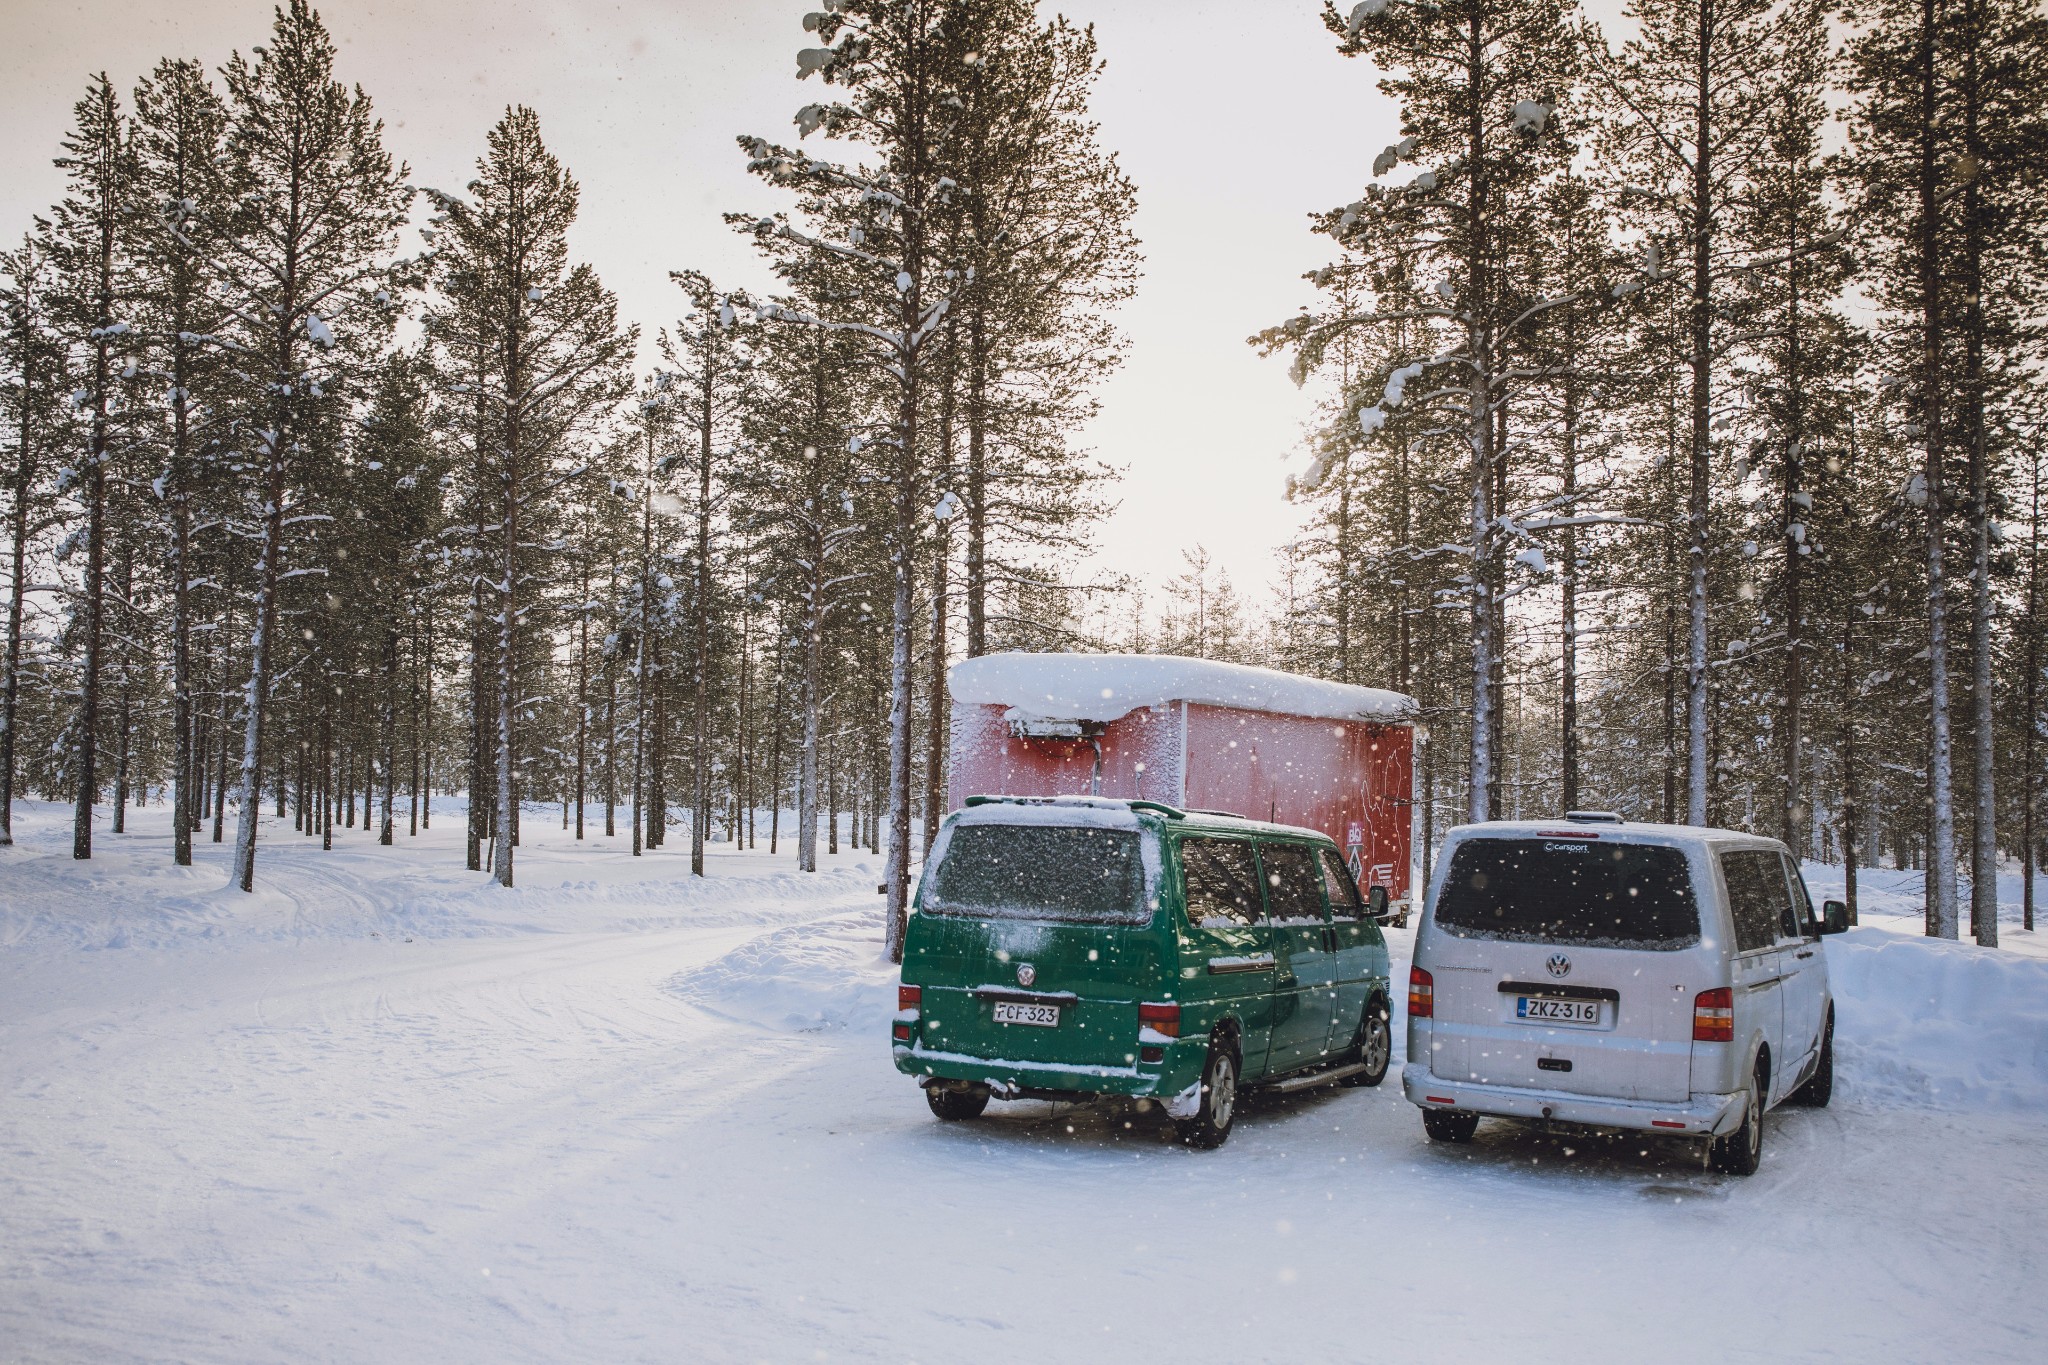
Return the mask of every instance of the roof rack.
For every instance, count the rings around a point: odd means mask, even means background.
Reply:
[[[1186,813],[1243,820],[1248,819],[1240,813],[1216,809],[1196,808],[1189,808]]]
[[[1625,817],[1619,813],[1608,811],[1578,810],[1566,812],[1565,820],[1577,823],[1616,824],[1626,823]]]
[[[987,794],[978,794],[965,797],[963,806],[976,807],[988,804],[1075,805],[1079,806],[1100,805],[1105,806],[1112,805],[1153,812],[1170,819],[1183,819],[1189,813],[1165,803],[1146,799],[1130,799],[1075,796],[1038,796]],[[1228,814],[1224,812],[1196,812],[1207,814]]]

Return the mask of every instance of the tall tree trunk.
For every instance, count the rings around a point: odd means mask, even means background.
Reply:
[[[1785,784],[1781,810],[1781,838],[1797,857],[1806,856],[1808,811],[1804,802],[1804,703],[1806,690],[1803,585],[1804,556],[1808,553],[1803,526],[1803,465],[1805,450],[1804,328],[1799,259],[1804,246],[1798,229],[1799,209],[1791,212],[1792,229],[1787,240],[1786,378],[1788,392],[1782,511],[1787,645],[1784,671],[1783,776]]]
[[[1485,151],[1486,112],[1478,98],[1471,98],[1467,114],[1468,163],[1473,178],[1467,202],[1466,245],[1466,347],[1473,360],[1466,434],[1471,453],[1472,661],[1471,735],[1468,817],[1475,822],[1487,819],[1495,781],[1493,682],[1496,641],[1492,575],[1493,541],[1493,345],[1490,261],[1486,252],[1489,206]],[[1467,21],[1465,86],[1473,94],[1484,88],[1486,67],[1484,18],[1476,14]]]
[[[585,560],[579,566],[579,588],[576,722],[576,765],[574,781],[575,817],[574,838],[581,843],[585,835],[586,776],[588,771],[589,701],[589,566]]]
[[[649,639],[651,628],[650,600],[653,586],[652,577],[651,501],[653,492],[654,436],[651,428],[647,435],[647,474],[642,491],[643,526],[635,651],[634,741],[632,778],[633,856],[641,856],[643,849],[643,829],[652,826],[646,811],[644,790],[647,748]]]
[[[517,700],[516,673],[517,629],[517,550],[519,526],[520,466],[519,431],[516,400],[508,406],[516,411],[509,421],[503,480],[503,515],[498,592],[500,607],[495,716],[496,735],[494,881],[507,888],[514,886],[513,858],[517,832],[514,796],[514,713]]]
[[[484,774],[486,698],[484,623],[482,562],[472,567],[469,603],[468,722],[466,855],[468,870],[483,871],[483,846],[489,832],[490,808],[485,800],[486,784]],[[480,523],[482,508],[477,509]]]
[[[798,797],[798,866],[803,872],[817,871],[819,799],[822,658],[823,646],[824,536],[814,534],[810,548],[811,565],[804,606],[801,699],[803,730],[799,760]]]
[[[1689,335],[1691,374],[1691,420],[1688,504],[1688,651],[1687,712],[1688,758],[1686,823],[1706,825],[1708,796],[1707,553],[1708,549],[1712,346],[1711,247],[1713,178],[1713,49],[1717,10],[1713,0],[1700,0],[1698,11],[1694,129],[1689,233],[1692,263]]]
[[[1942,205],[1936,26],[1937,0],[1922,0],[1915,66],[1919,93],[1919,155],[1917,216],[1918,279],[1921,320],[1920,395],[1925,445],[1926,538],[1930,704],[1929,749],[1930,821],[1927,872],[1929,933],[1949,940],[1958,937],[1951,714],[1946,605],[1943,375],[1940,218]]]
[[[435,657],[433,626],[433,598],[429,593],[422,602],[422,632],[424,656],[422,671],[422,706],[420,752],[420,808],[419,829],[430,830],[432,797],[434,790],[433,762],[434,758],[433,728],[434,718],[433,690]]]
[[[2037,744],[2041,729],[2039,681],[2042,663],[2040,650],[2042,630],[2039,583],[2041,522],[2040,517],[2041,453],[2037,443],[2032,449],[2032,486],[2027,595],[2024,699],[2022,868],[2023,872],[2023,928],[2030,933],[2035,931],[2035,880],[2039,862],[2038,815],[2041,774]]]
[[[1977,943],[1985,947],[1998,947],[1996,755],[1992,625],[1993,607],[1990,558],[1991,490],[1985,414],[1987,400],[1984,349],[1981,174],[1969,173],[1963,181],[1963,299],[1965,437],[1968,443],[1969,519],[1972,544],[1971,695],[1974,762],[1974,807],[1971,871],[1971,917]],[[1969,165],[1982,167],[1987,157],[1982,138],[1979,50],[1983,37],[1984,0],[1966,0],[1962,74],[1964,155]]]
[[[1563,570],[1561,575],[1560,638],[1560,758],[1563,805],[1566,811],[1578,808],[1580,802],[1577,639],[1577,606],[1579,562],[1577,528],[1568,524],[1563,533]],[[1577,448],[1580,418],[1577,378],[1577,310],[1574,305],[1566,311],[1566,353],[1570,358],[1563,383],[1562,486],[1566,516],[1575,517],[1577,489]]]
[[[407,743],[410,763],[409,782],[409,838],[417,837],[419,831],[421,772],[421,693],[422,651],[419,638],[416,632],[412,637],[409,655],[409,671]]]
[[[988,487],[986,447],[988,414],[987,394],[991,363],[985,308],[977,291],[970,313],[966,410],[968,439],[966,583],[967,633],[965,648],[967,657],[977,657],[987,652],[987,507]]]
[[[380,761],[383,780],[379,843],[388,846],[394,844],[395,832],[394,812],[397,759],[396,690],[398,678],[398,632],[395,626],[387,627],[383,650],[382,686],[380,701]]]
[[[133,536],[123,535],[120,547],[119,600],[121,608],[119,638],[119,679],[116,697],[116,763],[112,833],[126,833],[127,812],[133,775],[134,719],[133,691],[134,659],[134,613]]]
[[[253,892],[255,856],[261,795],[260,768],[271,673],[283,539],[286,423],[290,416],[288,404],[281,399],[276,406],[273,428],[260,436],[266,468],[266,503],[254,577],[257,585],[250,670],[244,701],[246,717],[240,768],[240,811],[235,852],[235,882],[244,893]],[[280,343],[283,354],[291,355],[288,328]]]
[[[111,321],[111,279],[112,227],[105,232],[103,275],[109,282],[103,286],[100,323],[94,347],[94,409],[84,482],[88,501],[87,560],[83,598],[84,622],[80,704],[76,720],[76,761],[77,795],[75,803],[73,857],[82,860],[92,857],[93,809],[97,796],[97,755],[104,621],[106,463],[110,459],[106,386],[109,382],[110,366],[105,330]]]
[[[1840,833],[1845,869],[1845,902],[1851,925],[1858,923],[1858,782],[1855,715],[1854,610],[1844,613],[1839,708],[1839,745],[1841,756],[1842,813],[1840,823]]]
[[[706,827],[710,807],[709,774],[709,664],[711,599],[711,477],[714,397],[716,389],[715,372],[707,361],[704,378],[699,428],[698,492],[696,538],[696,601],[694,605],[693,686],[694,699],[692,773],[691,874],[703,877]]]
[[[13,844],[12,809],[15,797],[16,747],[27,544],[37,436],[34,420],[37,398],[36,339],[33,333],[34,301],[25,291],[16,325],[21,333],[22,368],[20,378],[16,460],[11,479],[9,593],[4,678],[0,680],[0,847]],[[24,248],[23,277],[32,279],[34,266],[26,260],[28,247]]]

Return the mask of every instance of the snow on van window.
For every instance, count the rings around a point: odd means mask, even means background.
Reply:
[[[1458,844],[1436,907],[1435,924],[1457,937],[1649,950],[1676,950],[1699,942],[1700,922],[1685,854],[1678,848],[1613,841],[1531,838],[1475,838]]]
[[[1147,837],[1138,830],[1093,823],[961,822],[955,824],[935,857],[920,912],[935,915],[1076,923],[1142,925],[1151,918],[1143,844]]]

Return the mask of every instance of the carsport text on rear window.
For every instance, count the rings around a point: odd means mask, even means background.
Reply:
[[[1436,910],[1436,925],[1456,937],[1648,950],[1676,950],[1699,942],[1699,918],[1685,853],[1677,848],[1613,840],[1534,838],[1470,838],[1457,845]]]

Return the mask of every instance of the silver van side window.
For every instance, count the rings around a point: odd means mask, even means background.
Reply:
[[[1729,897],[1729,906],[1735,927],[1738,952],[1773,947],[1782,930],[1791,923],[1792,907],[1783,865],[1777,852],[1765,849],[1723,851],[1719,858]]]
[[[1791,936],[1805,938],[1819,937],[1821,932],[1818,918],[1796,861],[1788,856],[1781,854],[1792,902],[1793,917],[1797,924]]]

